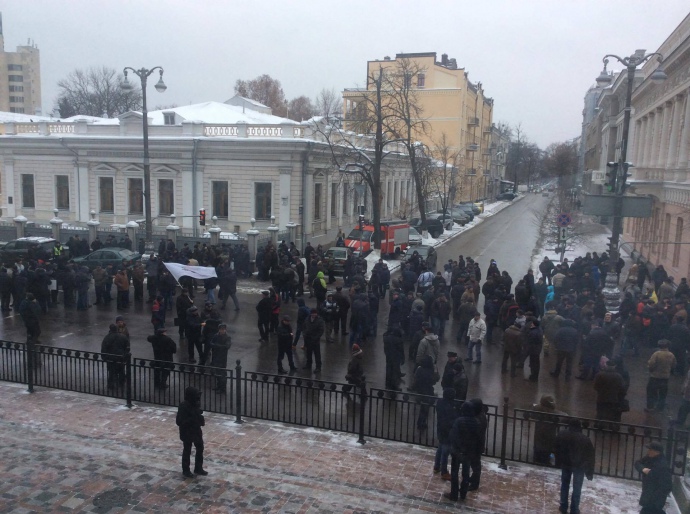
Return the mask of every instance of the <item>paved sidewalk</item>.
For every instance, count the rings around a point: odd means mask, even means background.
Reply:
[[[554,513],[558,511],[559,472],[527,465],[510,465],[508,471],[499,470],[494,460],[486,459],[480,489],[463,502],[455,504],[442,499],[450,484],[431,474],[434,450],[372,439],[363,446],[356,443],[356,436],[253,420],[237,426],[230,417],[210,414],[206,418],[205,436],[208,476],[186,480],[181,476],[180,460],[181,446],[175,424],[175,409],[139,405],[129,410],[117,400],[46,389],[29,394],[23,385],[0,382],[0,457],[3,479],[0,483],[0,512],[139,512],[346,513],[363,512],[402,513],[431,513],[453,511],[505,513]],[[584,485],[582,513],[636,513],[640,487],[638,483],[597,477]]]

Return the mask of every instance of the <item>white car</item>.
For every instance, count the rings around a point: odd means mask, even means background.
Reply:
[[[409,234],[408,238],[409,244],[410,246],[414,246],[421,245],[423,241],[422,235],[413,227],[409,227]]]

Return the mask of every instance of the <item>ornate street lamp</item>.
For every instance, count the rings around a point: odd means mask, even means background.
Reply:
[[[626,163],[629,138],[629,130],[631,114],[631,100],[636,69],[648,61],[648,60],[656,55],[659,65],[648,78],[655,83],[660,83],[668,78],[661,65],[664,56],[657,52],[646,54],[644,50],[636,50],[634,54],[628,57],[621,57],[611,54],[603,57],[604,68],[596,80],[597,84],[604,87],[612,83],[614,77],[606,71],[610,58],[615,59],[627,68],[627,81],[626,100],[622,130],[621,147],[614,187],[615,195],[614,212],[611,241],[609,251],[609,271],[604,289],[604,294],[606,298],[607,308],[611,311],[617,311],[620,305],[620,290],[618,286],[616,274],[611,272],[616,266],[620,256],[619,249],[619,244],[623,226],[622,214],[624,193],[628,167]]]
[[[158,66],[149,70],[144,68],[137,70],[130,67],[124,67],[124,80],[120,87],[127,92],[133,90],[133,86],[128,80],[128,70],[139,77],[141,82],[143,121],[144,169],[144,207],[146,239],[145,243],[147,250],[151,249],[153,244],[151,204],[151,185],[148,138],[147,99],[146,93],[147,79],[154,71],[159,70],[159,80],[154,87],[159,93],[163,93],[167,88],[162,78],[164,71],[162,67]]]

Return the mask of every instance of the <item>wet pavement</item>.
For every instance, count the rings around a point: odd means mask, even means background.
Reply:
[[[495,259],[500,269],[509,271],[515,283],[525,274],[533,256],[539,235],[539,225],[550,199],[540,196],[529,196],[486,218],[478,225],[457,235],[437,248],[439,268],[449,259],[457,259],[458,255],[473,256],[485,271],[491,258]],[[467,364],[470,380],[469,397],[482,397],[487,404],[501,405],[505,396],[509,396],[511,406],[524,408],[538,402],[542,394],[554,394],[558,409],[573,415],[593,417],[595,412],[595,395],[590,382],[555,380],[547,374],[554,364],[554,357],[543,358],[539,383],[530,383],[522,376],[511,378],[500,373],[502,350],[498,329],[493,343],[485,345],[482,365]],[[108,306],[93,306],[87,311],[66,310],[61,304],[51,310],[41,321],[43,332],[40,342],[53,346],[92,351],[98,351],[108,326],[119,313],[125,316],[132,336],[132,352],[135,357],[152,358],[152,348],[145,338],[152,333],[150,321],[150,304],[134,301],[125,311],[117,311],[114,302]],[[251,279],[241,281],[238,294],[241,309],[238,313],[230,306],[220,314],[227,324],[233,341],[228,360],[231,365],[240,358],[244,371],[277,372],[275,342],[259,343],[255,308],[260,296],[257,291],[268,285]],[[623,415],[624,422],[659,426],[664,424],[669,414],[675,413],[680,397],[681,378],[672,378],[669,391],[670,410],[664,413],[645,414],[646,360],[654,349],[643,349],[640,357],[626,357],[626,363],[633,378],[629,395],[632,411]],[[388,298],[382,301],[378,322],[378,338],[364,347],[364,366],[369,385],[382,388],[384,381],[385,360],[381,339],[387,319]],[[323,369],[320,379],[343,382],[349,356],[347,337],[342,337],[334,343],[322,343]],[[0,323],[0,339],[20,341],[25,340],[25,330],[18,316],[13,311]],[[447,350],[466,351],[455,343],[456,325],[451,321],[442,344],[442,356]],[[298,348],[296,358],[299,376],[309,376],[300,368],[305,362],[303,351]],[[184,363],[187,353],[184,341],[178,349],[177,360]],[[177,340],[176,328],[171,326],[174,313],[168,313],[169,335]],[[283,313],[296,314],[296,303],[283,306]],[[194,300],[199,307],[203,306],[204,294],[198,290]],[[406,363],[407,378],[412,377],[411,363]],[[308,305],[314,305],[315,300],[307,299]]]
[[[560,482],[558,470],[510,463],[507,471],[498,468],[496,460],[485,458],[479,491],[469,493],[465,502],[453,503],[443,498],[450,485],[432,472],[434,449],[371,439],[361,446],[353,435],[252,420],[238,425],[228,416],[207,414],[204,428],[206,477],[183,479],[180,464],[181,445],[175,423],[176,409],[141,405],[128,410],[117,400],[62,391],[42,389],[33,394],[26,393],[25,386],[0,382],[0,459],[3,479],[0,483],[0,512],[24,513],[45,512],[130,512],[355,513],[359,512],[414,513],[468,512],[487,513],[536,514],[557,512]],[[638,513],[639,483],[596,476],[592,482],[585,481],[581,506],[582,513]],[[669,514],[677,514],[677,509],[666,507]]]

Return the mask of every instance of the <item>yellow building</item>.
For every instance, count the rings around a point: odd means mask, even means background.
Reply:
[[[488,182],[485,177],[491,168],[491,154],[490,147],[493,105],[493,99],[485,96],[481,82],[474,83],[469,80],[467,71],[463,68],[458,68],[456,60],[443,54],[439,63],[435,52],[397,54],[394,59],[385,56],[383,60],[367,61],[367,87],[370,92],[373,88],[371,78],[377,76],[379,70],[397,70],[410,70],[409,76],[405,79],[413,91],[421,111],[419,115],[425,122],[425,131],[416,134],[416,139],[434,149],[445,133],[447,144],[458,154],[457,167],[460,180],[456,181],[457,192],[456,199],[466,200],[487,197]],[[346,129],[356,129],[356,120],[361,114],[363,92],[368,89],[346,89],[343,93],[344,125]]]
[[[18,46],[15,52],[4,52],[4,37],[2,29],[2,19],[0,14],[0,111],[15,113],[36,114],[41,114],[41,89],[40,66],[40,56],[38,48],[30,41],[24,46]]]

